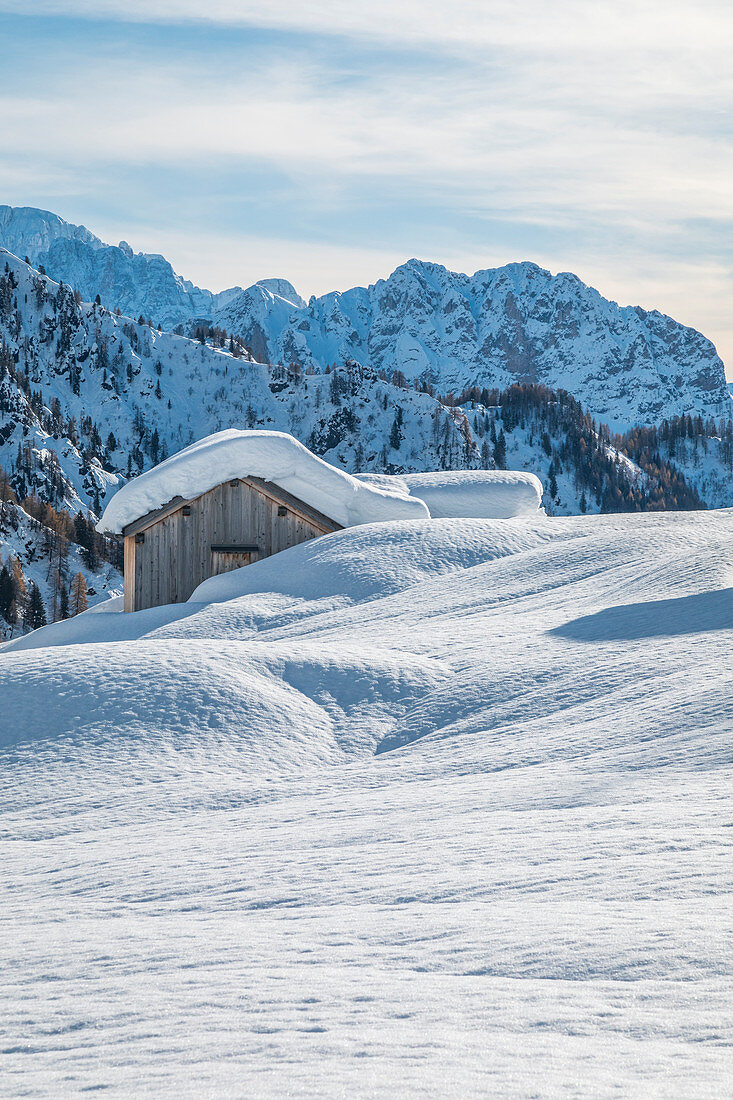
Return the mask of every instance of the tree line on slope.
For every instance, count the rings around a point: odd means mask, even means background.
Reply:
[[[82,562],[94,574],[105,562],[121,570],[121,548],[118,540],[106,538],[97,533],[92,520],[79,511],[74,517],[64,508],[57,509],[34,494],[19,501],[9,481],[6,471],[0,466],[0,535],[21,532],[21,510],[34,536],[32,543],[25,543],[29,563],[46,561],[45,579],[50,589],[50,604],[47,609],[37,584],[26,580],[20,559],[11,553],[0,567],[0,617],[10,626],[11,636],[16,627],[31,629],[78,614],[88,608],[88,590],[86,580],[81,571],[70,577],[69,552],[72,545],[77,545]]]
[[[711,440],[718,443],[720,460],[733,472],[733,419],[722,419],[718,422],[710,418],[706,420],[699,416],[682,415],[663,420],[660,425],[647,427],[636,427],[615,439],[628,455],[636,462],[653,461],[665,450],[671,460],[691,446],[694,456],[708,453]]]
[[[0,617],[8,626],[11,639],[17,627],[27,632],[48,624],[47,610],[40,589],[34,581],[27,583],[18,558],[9,554],[0,566]],[[64,620],[86,611],[88,607],[88,588],[83,574],[79,571],[75,575],[68,586],[61,584],[54,596],[51,613],[51,622]]]
[[[565,391],[553,390],[539,384],[515,384],[504,390],[468,387],[458,396],[448,395],[446,401],[463,406],[472,405],[486,410],[486,415],[474,422],[479,437],[489,431],[494,442],[493,457],[497,468],[503,468],[506,458],[506,435],[518,429],[526,431],[530,446],[537,442],[550,460],[547,490],[552,499],[557,493],[557,476],[564,470],[569,471],[580,494],[580,511],[586,511],[591,497],[601,512],[684,510],[705,508],[705,502],[670,460],[662,456],[661,449],[672,441],[691,431],[704,447],[710,438],[733,437],[733,423],[704,424],[701,418],[680,417],[663,423],[659,428],[636,428],[627,433],[613,436],[606,425],[598,425],[577,399]],[[629,458],[642,470],[643,478],[623,458]]]

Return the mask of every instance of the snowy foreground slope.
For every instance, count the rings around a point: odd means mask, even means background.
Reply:
[[[733,639],[733,511],[549,519],[408,521],[343,530],[203,585],[190,604],[129,615],[93,612],[0,649],[3,857],[0,1016],[3,1095],[61,1095],[105,1087],[108,1095],[553,1095],[722,1096],[733,1086],[733,951],[731,944],[730,652]]]

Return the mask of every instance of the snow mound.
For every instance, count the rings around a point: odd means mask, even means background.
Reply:
[[[427,517],[429,513],[424,501],[406,496],[404,492],[370,485],[326,463],[289,434],[273,431],[226,429],[198,441],[127,484],[111,500],[97,526],[98,531],[120,533],[125,526],[178,496],[189,499],[199,496],[227,480],[254,475],[272,482],[345,527],[375,521]]]
[[[535,553],[549,541],[573,537],[572,528],[564,532],[543,520],[489,521],[471,519],[459,521],[427,520],[390,522],[358,526],[307,541],[251,565],[206,579],[185,603],[147,609],[132,615],[118,614],[122,609],[118,598],[106,600],[90,611],[6,642],[4,653],[59,646],[131,641],[162,636],[241,639],[265,629],[391,597],[415,586],[518,555]]]
[[[396,476],[373,474],[358,474],[358,478],[373,487],[395,492],[424,501],[432,518],[453,518],[504,519],[536,514],[542,510],[542,483],[536,475],[524,471],[477,470],[473,471],[444,471],[406,474]]]
[[[510,555],[534,550],[552,536],[546,524],[493,522],[470,520],[449,522],[429,519],[406,523],[383,523],[335,533],[306,542],[249,566],[209,578],[197,588],[189,599],[189,603],[219,603],[258,593],[276,593],[294,599],[320,600],[338,598],[345,603],[369,601],[399,592],[432,578],[467,569]]]

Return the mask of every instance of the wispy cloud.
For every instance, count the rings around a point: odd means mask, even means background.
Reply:
[[[334,87],[333,72],[311,65],[281,67],[267,64],[213,81],[209,72],[182,72],[178,66],[158,66],[155,72],[125,62],[85,67],[83,88],[74,75],[56,74],[54,99],[0,95],[0,142],[17,156],[42,151],[43,163],[96,164],[200,163],[203,157],[236,163],[274,164],[317,196],[322,182],[328,203],[359,180],[384,178],[410,182],[419,190],[436,189],[466,209],[532,222],[601,215],[612,222],[644,223],[655,234],[663,223],[705,211],[706,217],[733,218],[733,145],[722,145],[716,133],[680,133],[631,118],[601,118],[591,102],[575,105],[538,94],[518,103],[513,79],[505,75],[484,82],[478,77],[445,73],[416,88],[413,76],[367,75],[346,89]],[[88,87],[94,87],[94,111],[87,110]]]
[[[660,52],[699,44],[723,52],[731,29],[725,23],[729,10],[726,0],[701,0],[693,7],[684,0],[597,0],[593,5],[584,0],[531,0],[519,6],[514,0],[456,0],[450,5],[441,0],[370,0],[369,4],[358,5],[345,0],[311,0],[302,4],[276,4],[268,0],[210,0],[203,6],[199,0],[34,0],[32,15],[69,15],[97,20],[108,19],[154,23],[212,23],[228,26],[263,26],[312,34],[366,37],[394,42],[452,44],[477,50],[488,45],[523,48],[541,42],[542,52],[555,51],[566,57],[578,48],[607,51],[623,47],[631,53],[655,43]],[[0,11],[30,14],[25,0],[0,0]]]
[[[285,6],[251,0],[212,0],[206,6],[186,0],[58,0],[36,0],[33,19],[22,19],[26,45],[51,15],[70,28],[79,50],[44,39],[44,55],[18,64],[0,92],[0,147],[14,152],[0,164],[0,184],[6,193],[54,206],[65,195],[74,210],[91,207],[95,229],[124,220],[150,230],[138,246],[151,248],[150,236],[165,237],[170,253],[182,255],[194,238],[210,254],[186,275],[230,270],[216,240],[243,239],[247,255],[279,257],[286,275],[304,257],[306,286],[339,285],[359,257],[368,270],[346,281],[367,281],[377,264],[416,253],[446,260],[475,256],[477,267],[522,256],[567,269],[615,287],[619,271],[629,287],[648,287],[647,304],[671,310],[670,301],[698,302],[688,310],[733,354],[719,302],[730,292],[733,146],[728,118],[733,94],[733,20],[726,6],[711,0],[699,4],[560,1],[515,5],[504,0],[351,4],[330,0]],[[27,5],[0,0],[0,11],[21,11]],[[161,28],[153,35],[137,33],[135,22]],[[197,28],[232,28],[224,34]]]

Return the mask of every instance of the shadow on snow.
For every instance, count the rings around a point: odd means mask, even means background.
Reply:
[[[610,607],[596,613],[573,620],[551,630],[550,634],[579,641],[631,640],[659,636],[670,636],[733,629],[733,587],[676,598]]]

